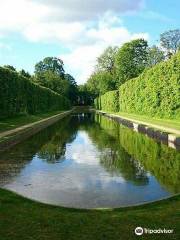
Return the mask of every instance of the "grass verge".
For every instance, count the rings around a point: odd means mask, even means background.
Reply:
[[[114,113],[123,117],[130,118],[133,120],[140,121],[142,121],[148,123],[157,125],[175,129],[180,130],[180,120],[178,119],[160,119],[151,117],[151,118],[147,116],[142,115],[132,114],[121,112],[117,112],[119,113]]]
[[[11,130],[24,125],[32,123],[38,121],[42,120],[42,119],[50,117],[59,113],[63,111],[53,111],[55,112],[41,113],[43,114],[31,115],[20,115],[13,117],[4,119],[0,119],[0,133],[4,132],[5,131]]]
[[[17,240],[21,239],[32,240],[80,240],[111,240],[148,239],[179,239],[180,235],[179,231],[180,209],[180,195],[164,200],[140,206],[119,209],[85,210],[72,209],[57,207],[36,202],[22,197],[6,190],[0,189],[0,239],[5,240]],[[145,234],[142,236],[136,236],[134,233],[134,229],[138,226],[154,229],[165,228],[174,230],[174,234]]]

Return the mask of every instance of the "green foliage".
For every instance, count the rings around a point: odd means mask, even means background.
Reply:
[[[41,73],[40,73],[33,78],[33,82],[39,85],[50,89],[64,96],[66,96],[68,95],[69,85],[68,81],[61,76],[57,74],[50,70],[48,70]]]
[[[23,69],[20,71],[19,70],[19,74],[29,79],[31,78],[31,75]]]
[[[94,104],[97,109],[106,111],[111,112],[118,112],[119,110],[119,91],[115,90],[116,91],[110,91],[99,97],[95,99]]]
[[[165,56],[163,51],[158,48],[158,47],[154,45],[155,46],[153,46],[149,48],[148,49],[147,64],[148,67],[152,67],[157,64],[163,61],[164,59],[165,61]]]
[[[107,91],[114,90],[115,88],[115,84],[113,76],[110,72],[100,71],[101,72],[96,72],[93,74],[92,74],[87,83],[87,87],[91,90],[90,91],[95,93],[95,97],[99,95],[101,95],[107,92]]]
[[[160,41],[161,45],[165,50],[166,48],[166,50],[168,54],[168,56],[172,56],[171,55],[176,53],[180,48],[180,29],[177,29],[173,30],[167,31],[161,34],[160,37]]]
[[[16,71],[16,68],[12,67],[14,66],[8,65],[4,65],[3,67],[8,69],[12,71]]]
[[[82,85],[79,85],[78,88],[78,105],[91,105],[92,103],[92,97],[90,92],[89,89],[88,89],[86,84]]]
[[[72,102],[71,103],[75,105],[77,103],[78,93],[78,89],[77,84],[74,78],[74,77],[69,74],[65,74],[64,77],[64,78],[68,83],[68,90],[67,95],[68,99]]]
[[[91,95],[93,99],[100,95],[101,95],[107,92],[108,91],[117,89],[116,88],[116,80],[115,61],[115,57],[117,53],[118,49],[117,47],[107,47],[104,52],[98,57],[97,62],[96,68],[94,73],[90,76],[86,84],[87,86],[87,88]]]
[[[98,57],[97,62],[97,66],[96,66],[98,71],[104,71],[109,72],[113,74],[114,73],[115,57],[117,53],[118,49],[118,47],[113,47],[109,46],[109,47],[105,49],[103,53]]]
[[[42,112],[61,110],[69,109],[70,105],[69,100],[58,94],[48,89],[35,84],[26,78],[14,71],[8,70],[10,69],[0,67],[0,87],[1,85],[0,92],[0,117],[10,117],[17,114],[22,113],[34,114]]]
[[[180,118],[180,52],[175,55],[168,61],[163,62],[150,69],[146,71],[138,77],[127,82],[120,87],[119,91],[120,97],[119,101],[120,111],[124,112],[131,113],[146,115],[150,116],[167,117],[167,118],[174,117]]]
[[[63,76],[64,74],[64,70],[63,65],[64,65],[62,60],[58,58],[54,57],[47,57],[42,60],[43,61],[38,62],[35,66],[35,74],[37,75],[44,72],[49,71],[50,71],[59,75],[59,76]]]
[[[63,61],[60,59],[53,57],[48,57],[46,58],[35,65],[35,76],[33,77],[33,81],[38,84],[42,86],[46,87],[69,99],[70,100],[72,104],[76,104],[77,100],[77,95],[78,91],[76,82],[74,78],[69,74],[65,74],[63,66]]]
[[[124,44],[119,50],[116,56],[115,63],[116,70],[119,80],[117,87],[118,86],[130,79],[138,76],[145,69],[147,60],[147,50],[148,44],[146,43],[148,42],[143,39],[136,39],[138,40],[133,40],[130,42]]]

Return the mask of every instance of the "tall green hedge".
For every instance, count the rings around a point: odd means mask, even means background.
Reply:
[[[29,80],[15,72],[5,68],[0,67],[0,118],[8,117],[22,113],[34,114],[39,113],[50,111],[61,110],[65,110],[70,108],[70,104],[69,100],[58,94],[54,92],[49,89],[42,87],[33,83]]]
[[[152,68],[147,70],[137,78],[131,80],[120,86],[119,92],[120,96],[119,101],[120,111],[129,113],[133,113],[152,116],[163,117],[175,117],[180,118],[180,52],[175,55],[169,60],[161,63]]]
[[[99,97],[95,99],[94,105],[95,103],[95,108],[101,110],[112,112],[118,112],[119,108],[119,91],[115,90],[116,91],[110,91]]]
[[[152,116],[170,118],[180,118],[180,52],[179,52],[169,60],[156,65],[155,67],[145,70],[139,77],[132,79],[121,85],[119,89],[119,104],[117,101],[118,94],[116,91],[112,91],[105,93],[102,97],[96,98],[94,104],[96,109],[112,112],[118,112],[118,111],[130,113],[135,113],[135,114]]]

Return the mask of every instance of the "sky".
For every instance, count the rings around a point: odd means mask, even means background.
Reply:
[[[46,57],[57,57],[62,59],[64,63],[65,71],[73,75],[79,85],[86,82],[91,73],[93,72],[97,57],[101,54],[106,47],[111,46],[122,46],[122,44],[133,39],[142,38],[147,39],[150,45],[159,44],[159,40],[160,34],[167,30],[180,28],[180,17],[179,13],[180,5],[180,0],[79,0],[0,0],[0,65],[12,65],[19,70],[24,69],[32,74],[36,63]]]

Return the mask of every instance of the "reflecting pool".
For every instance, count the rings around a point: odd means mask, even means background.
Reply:
[[[74,114],[63,119],[20,144],[1,154],[0,159],[0,187],[12,190],[22,195],[32,199],[47,203],[69,207],[84,208],[94,208],[117,207],[133,205],[153,201],[167,197],[180,192],[180,152],[174,149],[169,148],[165,145],[158,143],[144,135],[133,131],[123,126],[118,123],[103,116],[90,113],[84,113],[82,114]]]

